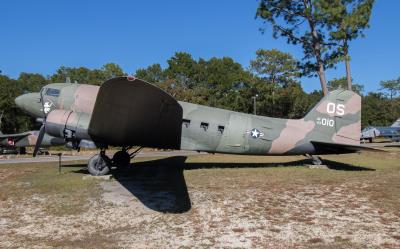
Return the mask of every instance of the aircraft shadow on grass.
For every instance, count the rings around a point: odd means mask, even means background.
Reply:
[[[187,188],[186,182],[184,176],[184,170],[220,168],[259,168],[278,167],[303,166],[311,162],[306,159],[282,163],[196,163],[186,162],[186,156],[176,156],[167,158],[141,162],[135,162],[125,169],[112,170],[113,177],[125,188],[147,207],[155,211],[169,213],[183,213],[191,210],[191,202]],[[373,171],[373,169],[346,164],[325,159],[323,162],[331,169],[349,171]],[[82,169],[75,172],[87,172]]]

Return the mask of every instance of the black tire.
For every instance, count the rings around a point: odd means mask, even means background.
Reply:
[[[113,165],[119,168],[124,168],[128,166],[129,166],[130,162],[130,156],[128,152],[122,150],[115,153],[112,159]]]
[[[98,154],[95,155],[89,159],[87,167],[90,174],[96,176],[100,176],[108,174],[110,170],[110,159],[105,155],[102,156]]]

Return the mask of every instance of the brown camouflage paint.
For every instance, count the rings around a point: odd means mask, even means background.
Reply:
[[[294,148],[297,143],[305,138],[308,133],[312,131],[315,126],[315,122],[311,121],[304,121],[304,119],[298,120],[289,120],[286,122],[286,126],[281,132],[279,137],[273,141],[270,149],[267,154],[283,154],[289,151]]]
[[[346,104],[345,115],[354,114],[361,112],[361,97],[358,95],[353,95],[347,102]]]
[[[75,112],[92,113],[97,94],[98,94],[99,88],[98,86],[90,85],[79,85],[79,86],[76,90],[73,97],[74,99],[73,105],[71,106],[71,110]]]
[[[340,128],[338,132],[333,135],[332,140],[333,142],[338,143],[355,145],[359,145],[360,143],[360,137],[361,123],[360,121],[355,123],[354,123]]]

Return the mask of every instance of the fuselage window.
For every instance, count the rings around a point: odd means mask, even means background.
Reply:
[[[203,130],[204,129],[205,132],[208,128],[209,124],[204,122],[201,122],[200,126]]]
[[[184,119],[183,118],[182,123],[186,128],[188,128],[190,124],[190,120],[186,119]]]
[[[48,88],[45,93],[45,95],[54,97],[58,97],[60,93],[60,91],[61,90],[57,89]]]
[[[220,134],[223,134],[224,130],[224,126],[219,125],[218,128],[218,132],[220,132]]]

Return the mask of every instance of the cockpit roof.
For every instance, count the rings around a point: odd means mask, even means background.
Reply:
[[[67,86],[73,85],[75,83],[50,83],[52,84],[48,84],[43,87],[44,88],[49,88],[61,90],[63,88]]]

